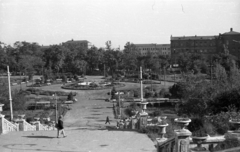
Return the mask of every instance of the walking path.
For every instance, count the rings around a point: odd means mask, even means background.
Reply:
[[[142,152],[156,152],[156,148],[154,147],[154,143],[144,134],[137,133],[132,131],[123,131],[101,130],[92,129],[76,128],[66,128],[67,137],[63,138],[56,138],[57,131],[48,131],[26,132],[11,132],[0,136],[0,152]]]
[[[58,131],[48,131],[26,132],[11,132],[4,135],[0,135],[0,152],[33,152],[37,151],[44,152],[61,152],[59,151],[68,152],[142,152],[140,151],[149,152],[157,152],[153,142],[148,138],[146,134],[142,134],[132,131],[109,130],[105,128],[112,128],[117,125],[114,119],[112,108],[113,104],[105,101],[105,99],[110,97],[107,94],[111,89],[105,89],[103,90],[63,90],[69,92],[73,91],[78,93],[76,97],[79,101],[73,105],[64,118],[64,125],[66,128],[67,138],[55,138]],[[40,89],[49,90],[54,90],[58,91],[62,90],[60,85],[44,86]],[[138,88],[140,84],[132,83],[127,83],[125,87],[126,89],[134,88]],[[101,77],[94,76],[86,78],[92,81],[102,81]],[[109,116],[111,124],[109,125],[105,125],[106,116]]]

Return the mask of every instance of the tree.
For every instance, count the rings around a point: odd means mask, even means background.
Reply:
[[[221,83],[219,82],[224,83],[227,81],[227,74],[225,68],[219,64],[216,64],[216,66],[214,70],[215,74],[215,76],[218,82]]]
[[[86,70],[88,63],[84,60],[75,60],[74,63],[74,69],[75,69],[73,73],[84,74],[86,74]]]
[[[92,47],[88,50],[87,54],[87,58],[86,60],[88,63],[89,67],[88,67],[91,72],[95,69],[99,69],[99,66],[103,65],[103,53],[104,53],[102,49],[97,49],[96,47]]]
[[[123,61],[122,59],[124,69],[126,69],[126,71],[133,70],[137,70],[139,66],[138,65],[138,59],[136,59],[140,56],[139,55],[137,51],[137,49],[135,45],[129,42],[128,41],[124,47],[123,54]]]
[[[59,73],[60,70],[62,69],[64,62],[66,55],[65,57],[65,52],[67,52],[67,48],[66,48],[63,46],[54,45],[50,47],[51,48],[46,49],[44,53],[44,57],[46,65],[45,65],[48,69],[52,69],[54,72]]]

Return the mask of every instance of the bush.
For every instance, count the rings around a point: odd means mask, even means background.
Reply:
[[[31,117],[27,117],[29,118],[26,118],[26,121],[29,123],[35,120]]]
[[[203,120],[200,118],[192,118],[191,121],[188,126],[189,131],[193,132],[201,129],[202,127],[203,129]]]
[[[238,138],[229,136],[225,136],[225,138],[226,140],[218,144],[214,149],[214,151],[217,151],[231,148],[238,147],[240,146],[240,140],[239,142]]]
[[[220,134],[224,134],[229,130],[234,129],[234,126],[233,125],[229,123],[230,117],[229,113],[221,112],[221,113],[211,116],[207,117],[206,120],[208,122],[212,124],[216,129],[216,133]]]
[[[192,136],[199,137],[204,137],[208,136],[207,131],[202,127],[199,128],[199,129],[192,132]]]

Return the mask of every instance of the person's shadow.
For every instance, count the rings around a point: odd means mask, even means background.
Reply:
[[[45,138],[50,139],[55,138],[57,137],[45,136],[23,136],[21,137],[32,138]]]

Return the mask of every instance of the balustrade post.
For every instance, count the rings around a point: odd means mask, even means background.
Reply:
[[[4,132],[4,115],[0,114],[0,134],[3,134]]]
[[[140,113],[139,124],[139,129],[144,128],[147,126],[147,118],[148,114],[146,113]]]
[[[25,128],[24,126],[24,121],[26,120],[22,119],[17,121],[19,125],[19,131],[25,131],[24,127]]]
[[[25,128],[24,124],[25,120],[23,119],[25,115],[24,114],[22,115],[18,115],[18,120],[17,121],[19,125],[19,131],[26,131]]]
[[[136,129],[137,118],[136,120],[136,118],[132,118],[131,123],[131,129]]]
[[[173,120],[181,126],[181,129],[179,130],[175,130],[175,149],[176,151],[174,152],[189,152],[190,138],[190,137],[192,134],[189,130],[185,128],[191,121],[191,119],[185,118],[183,119],[179,118],[175,118],[177,119]]]
[[[190,141],[190,137],[192,134],[190,131],[185,129],[184,131],[175,131],[175,144],[176,152],[188,152],[189,150]]]
[[[37,131],[41,130],[40,126],[40,124],[41,126],[40,121],[37,121],[35,125],[36,127],[36,131]]]

